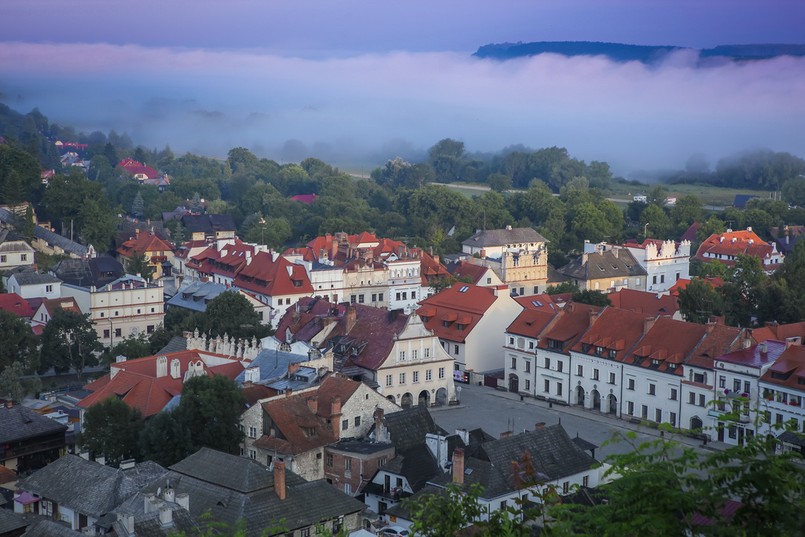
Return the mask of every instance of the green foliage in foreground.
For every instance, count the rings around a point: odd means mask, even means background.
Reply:
[[[542,526],[542,535],[559,536],[711,536],[804,536],[803,511],[805,504],[805,467],[799,454],[791,452],[777,453],[780,445],[775,438],[751,437],[744,446],[730,447],[723,451],[700,451],[662,437],[646,442],[637,442],[636,434],[631,432],[615,440],[629,443],[631,452],[607,457],[607,477],[612,480],[591,493],[599,502],[593,506],[563,502],[554,490],[534,480],[530,481],[530,493],[542,500],[536,505],[521,501],[482,520],[485,507],[478,502],[483,490],[475,486],[450,485],[442,492],[422,496],[408,505],[413,521],[413,529],[420,535],[446,537],[461,535],[464,528],[475,522],[477,536],[528,536],[534,525]]]

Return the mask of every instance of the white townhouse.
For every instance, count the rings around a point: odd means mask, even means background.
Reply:
[[[783,432],[782,427],[790,427],[793,432],[805,433],[805,348],[801,347],[801,338],[792,338],[786,342],[787,347],[761,378],[759,382],[759,389],[762,399],[760,403],[760,409],[766,413],[764,426],[761,430],[763,434],[773,434],[779,437]]]

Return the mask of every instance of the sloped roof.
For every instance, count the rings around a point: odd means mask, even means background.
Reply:
[[[185,214],[181,216],[181,223],[189,233],[199,232],[212,233],[222,231],[236,231],[237,228],[231,215],[223,215],[207,214],[201,215]]]
[[[723,256],[734,257],[738,255],[746,255],[758,257],[762,260],[770,256],[775,249],[772,245],[763,241],[755,232],[748,228],[747,230],[729,231],[719,234],[713,234],[703,241],[696,253],[696,257],[705,261],[711,261],[713,257],[707,257],[706,253],[712,256]],[[735,261],[727,259],[719,259],[726,264],[731,264]]]
[[[625,363],[636,365],[637,364],[645,368],[677,375],[682,375],[682,368],[676,366],[683,363],[691,355],[707,333],[707,326],[698,324],[675,320],[665,317],[661,317],[656,320],[648,331],[621,360]]]
[[[524,309],[518,316],[509,326],[506,331],[507,333],[519,335],[527,337],[536,338],[558,313],[554,312],[537,311],[529,309]]]
[[[805,348],[800,345],[791,345],[782,352],[779,357],[771,366],[761,378],[763,381],[801,391],[805,382]]]
[[[558,270],[566,276],[575,279],[585,281],[609,278],[623,278],[635,276],[643,276],[647,273],[639,264],[628,249],[613,249],[581,255]]]
[[[15,535],[18,533],[11,533],[17,530],[24,528],[30,524],[30,521],[20,514],[16,514],[11,509],[0,508],[0,535]]]
[[[244,289],[268,296],[275,296],[295,294],[313,294],[313,287],[303,266],[294,264],[279,255],[274,260],[270,252],[259,252],[252,258],[251,262],[240,270],[234,280],[234,285]]]
[[[177,494],[188,493],[190,497],[190,514],[196,519],[206,512],[210,513],[212,519],[233,526],[240,518],[246,521],[247,537],[258,536],[265,529],[284,519],[284,533],[357,512],[366,508],[363,503],[345,494],[323,480],[307,482],[289,470],[285,469],[286,499],[281,501],[274,492],[273,472],[267,467],[253,460],[204,448],[173,466],[167,476]],[[158,485],[154,484],[149,489],[155,491]]]
[[[569,350],[590,326],[593,315],[597,314],[601,311],[602,307],[585,304],[569,302],[558,314],[546,328],[543,332],[538,343],[539,348],[548,348],[548,340],[553,340],[563,343],[563,350]]]
[[[707,335],[704,339],[697,347],[688,359],[687,364],[693,366],[712,369],[716,357],[740,348],[742,329],[728,326],[721,324],[707,324]]]
[[[547,240],[533,228],[527,227],[516,228],[506,227],[508,228],[489,230],[480,230],[461,243],[462,245],[471,246],[476,248],[483,247],[497,247],[512,244],[547,242]]]
[[[68,526],[63,523],[48,519],[41,518],[34,521],[26,530],[21,537],[80,537],[85,535],[80,532],[74,531]]]
[[[139,162],[131,158],[126,158],[117,163],[117,166],[125,169],[125,170],[133,175],[143,174],[150,179],[154,179],[159,177],[159,172],[152,167]]]
[[[795,323],[781,324],[773,322],[766,323],[763,327],[752,329],[752,338],[758,343],[771,339],[782,341],[794,337],[800,337],[805,339],[805,321]]]
[[[585,352],[584,346],[589,344],[590,348],[586,352],[594,352],[596,346],[615,351],[614,359],[620,361],[633,346],[642,336],[647,318],[643,314],[611,307],[606,307],[601,312],[584,335],[571,349],[578,352]]]
[[[655,293],[623,288],[619,291],[613,292],[607,295],[612,306],[650,315],[674,315],[679,309],[677,298],[672,295],[661,295]]]
[[[786,343],[774,340],[766,340],[768,341],[753,345],[747,348],[737,350],[718,356],[716,360],[750,367],[759,368],[776,361],[783,353],[786,349]]]
[[[24,299],[19,295],[15,293],[2,293],[0,296],[0,310],[9,312],[23,318],[29,319],[33,316],[34,311],[29,302]]]
[[[305,392],[284,397],[279,397],[262,403],[263,412],[270,417],[272,426],[277,429],[277,434],[273,436],[269,434],[264,435],[255,441],[254,445],[263,449],[275,450],[281,453],[290,454],[298,454],[336,442],[337,439],[326,419],[312,411],[307,400],[316,396],[316,392]],[[330,407],[330,401],[322,397],[318,399],[317,403],[322,409]]]
[[[482,265],[478,265],[467,261],[458,261],[457,263],[451,264],[447,267],[449,272],[456,278],[469,278],[474,285],[485,283],[481,281],[489,270],[493,270],[488,267]]]
[[[17,272],[12,275],[18,285],[35,285],[42,284],[61,283],[61,280],[51,274],[41,273],[33,271],[26,271],[24,272]]]
[[[468,284],[458,283],[449,288],[420,302],[420,307],[417,311],[426,327],[431,330],[440,338],[454,341],[463,342],[487,311],[497,301],[496,289]],[[508,292],[506,289],[499,292]]]
[[[48,313],[51,318],[57,309],[61,309],[78,313],[82,312],[73,297],[64,297],[66,298],[48,299],[43,299],[41,305]]]
[[[446,434],[444,430],[435,423],[427,408],[421,405],[417,405],[405,410],[384,414],[384,422],[393,443],[397,451],[402,453],[415,446],[425,443],[427,433]]]
[[[139,487],[135,481],[127,476],[124,471],[68,454],[47,465],[19,483],[19,488],[91,516],[99,517],[111,511],[129,497],[138,491]]]
[[[66,431],[67,427],[26,407],[16,405],[10,408],[6,407],[0,407],[0,444],[9,444],[37,437]]]
[[[140,231],[135,237],[124,242],[117,250],[118,254],[128,257],[138,254],[142,254],[160,251],[165,251],[169,252],[173,250],[173,246],[150,231]]]
[[[109,256],[100,256],[90,259],[64,259],[60,261],[53,267],[52,271],[59,279],[68,284],[86,288],[93,286],[99,288],[123,276],[125,271],[119,261]]]

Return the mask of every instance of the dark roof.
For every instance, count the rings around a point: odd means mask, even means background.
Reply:
[[[8,509],[0,508],[0,535],[11,534],[11,532],[23,528],[29,524],[29,521],[25,519],[22,515],[17,514]]]
[[[198,215],[186,214],[181,217],[181,222],[189,233],[198,232],[212,233],[218,231],[236,231],[237,227],[235,225],[231,215],[217,215],[213,214],[207,215]]]
[[[510,244],[548,242],[545,238],[535,230],[529,227],[517,228],[510,228],[487,230],[482,230],[478,231],[463,242],[462,245],[476,247],[502,246]]]
[[[393,449],[393,445],[389,443],[364,441],[365,440],[357,440],[353,438],[349,438],[338,441],[336,444],[329,445],[327,449],[331,449],[341,451],[363,455],[368,455],[391,449]]]
[[[33,523],[27,528],[26,532],[22,534],[22,537],[80,537],[85,535],[79,532],[74,531],[68,526],[61,522],[47,519],[39,519]]]
[[[647,275],[646,272],[627,249],[619,249],[583,254],[558,270],[564,275],[574,279],[587,281],[608,278],[618,278]]]
[[[801,447],[805,447],[805,435],[794,431],[786,431],[782,433],[777,437],[778,441]]]
[[[286,499],[281,500],[275,495],[273,473],[268,467],[250,459],[227,454],[204,448],[173,466],[167,477],[177,494],[188,493],[190,498],[190,514],[196,519],[208,511],[212,519],[222,523],[232,525],[242,518],[246,522],[247,536],[262,535],[263,529],[283,520],[284,530],[280,534],[293,530],[361,511],[366,507],[363,503],[345,494],[323,480],[308,482],[286,469]],[[155,482],[149,489],[155,491],[159,487]]]
[[[11,408],[4,407],[0,408],[0,444],[5,444],[24,440],[42,435],[47,435],[66,431],[67,427],[28,408],[21,406],[14,406]]]
[[[114,258],[107,256],[100,256],[90,259],[65,259],[56,264],[51,271],[55,275],[65,283],[76,286],[88,288],[92,286],[99,288],[123,276],[125,271],[121,264]]]
[[[599,446],[579,437],[578,435],[574,438],[572,438],[572,442],[583,451],[591,451],[597,449]]]
[[[180,336],[173,336],[169,342],[161,349],[154,355],[161,355],[181,351],[187,350],[187,338]]]
[[[24,272],[18,272],[13,275],[14,278],[19,285],[25,285],[46,284],[60,282],[58,278],[50,274],[40,273],[32,271],[28,271]]]
[[[392,442],[398,452],[404,452],[417,445],[424,444],[427,433],[446,434],[444,430],[436,424],[425,406],[418,405],[393,413],[385,414],[384,421]]]
[[[111,511],[129,497],[137,492],[142,485],[142,480],[131,477],[124,471],[68,454],[51,463],[17,484],[20,489],[54,501],[60,504],[90,516],[99,517]],[[159,472],[147,471],[152,476],[164,475],[166,470]]]
[[[134,519],[134,528],[136,537],[166,537],[181,532],[188,537],[200,535],[199,526],[190,513],[175,502],[156,497],[151,499],[153,507],[148,514],[144,511],[147,497],[144,493],[137,493],[128,499],[111,513],[101,518],[96,525],[105,529],[114,529],[116,535],[123,537],[127,535],[125,528],[118,515],[132,515]],[[171,510],[171,524],[162,525],[159,520],[159,511],[165,509]],[[163,490],[167,489],[166,482]]]
[[[744,209],[749,201],[758,197],[759,196],[748,194],[736,194],[733,203],[733,207],[737,208]]]

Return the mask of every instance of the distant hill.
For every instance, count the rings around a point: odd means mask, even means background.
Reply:
[[[489,44],[480,47],[474,54],[475,57],[505,60],[548,53],[558,54],[570,57],[575,56],[604,56],[616,62],[639,61],[645,63],[653,63],[662,59],[672,52],[683,50],[694,50],[699,53],[700,58],[726,58],[736,61],[741,61],[767,59],[785,55],[796,56],[805,56],[805,45],[772,44],[722,45],[707,49],[691,49],[675,46],[648,46],[617,43],[578,41],[540,41],[542,42]]]

